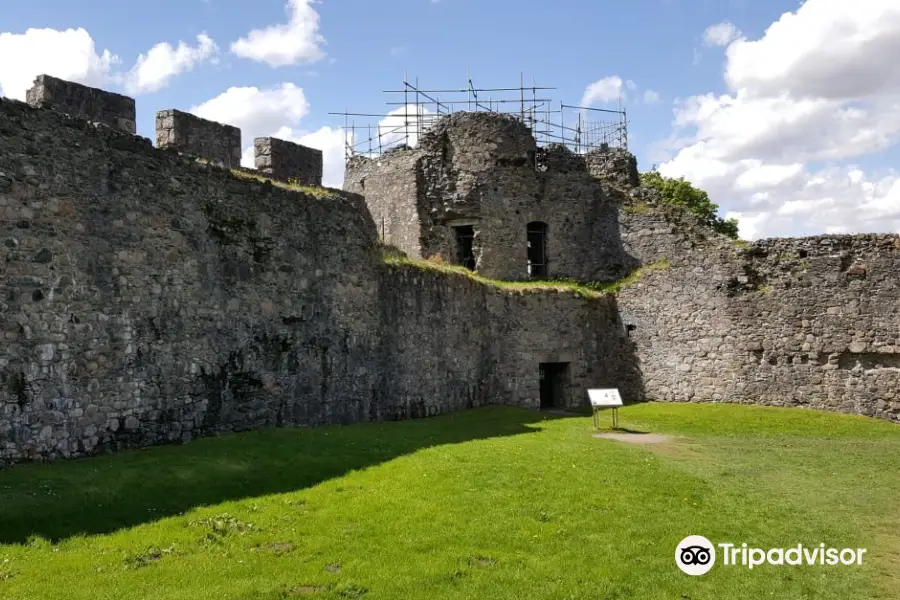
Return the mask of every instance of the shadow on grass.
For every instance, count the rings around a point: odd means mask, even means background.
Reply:
[[[294,491],[425,448],[501,436],[510,436],[540,431],[534,424],[563,417],[509,407],[487,407],[428,419],[308,429],[271,429],[195,441],[184,445],[154,447],[98,457],[47,464],[22,465],[0,472],[0,543],[23,543],[35,535],[55,542],[74,535],[102,534],[179,514],[204,505],[214,505],[225,501]]]
[[[621,427],[614,427],[609,429],[610,432],[618,433],[622,433],[642,435],[646,435],[652,433],[648,431],[637,430]]]

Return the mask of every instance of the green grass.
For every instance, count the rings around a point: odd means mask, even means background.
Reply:
[[[631,199],[622,204],[622,210],[627,213],[638,215],[644,215],[651,214],[652,211],[650,206],[645,201],[638,199]],[[627,194],[623,193],[623,197]]]
[[[232,175],[240,179],[264,183],[268,182],[275,187],[293,191],[301,192],[321,199],[333,196],[337,193],[333,190],[318,186],[305,185],[294,179],[289,179],[285,181],[271,178],[261,173],[255,173],[249,170],[241,169],[231,169]]]
[[[585,283],[559,279],[541,280],[512,281],[493,279],[480,275],[461,266],[428,260],[411,258],[401,254],[386,245],[383,249],[383,260],[388,265],[401,268],[411,268],[454,276],[465,277],[482,284],[509,291],[521,292],[536,291],[547,291],[568,292],[586,299],[602,298],[605,294],[618,292],[637,281],[647,273],[668,269],[670,265],[667,260],[662,260],[637,269],[621,281],[606,283],[593,282]]]
[[[868,419],[798,410],[722,405],[644,404],[621,410],[621,427],[680,435],[666,445],[642,446],[592,438],[590,417],[559,418],[521,409],[490,407],[427,420],[333,428],[262,431],[82,460],[18,467],[0,472],[0,599],[200,599],[232,600],[300,598],[429,599],[845,599],[900,598],[900,530],[896,525],[900,498],[900,427]],[[863,567],[759,567],[751,571],[717,566],[703,578],[684,575],[674,565],[674,546],[688,534],[766,547],[819,544],[869,548]]]
[[[233,177],[247,181],[252,181],[260,183],[268,183],[275,187],[292,191],[300,192],[320,199],[337,196],[338,191],[333,189],[317,186],[306,185],[295,179],[282,180],[273,178],[261,172],[251,169],[242,167],[229,169],[222,167],[216,167],[228,171]],[[204,165],[216,165],[211,161],[201,157],[191,157],[191,160]]]

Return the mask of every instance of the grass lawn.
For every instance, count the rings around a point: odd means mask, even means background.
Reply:
[[[811,411],[740,406],[644,404],[621,410],[620,426],[680,436],[664,444],[642,446],[591,437],[590,417],[560,418],[520,409],[492,407],[426,420],[310,430],[269,430],[83,460],[0,470],[0,596],[3,600],[238,599],[328,598],[337,599],[668,599],[892,599],[900,596],[900,427],[883,422]],[[689,534],[765,548],[803,545],[868,548],[862,566],[715,567],[707,575],[691,578],[675,568],[675,546]]]

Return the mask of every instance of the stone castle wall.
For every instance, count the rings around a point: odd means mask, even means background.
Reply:
[[[386,244],[394,246],[412,258],[428,258],[422,255],[420,242],[422,233],[418,208],[418,177],[420,161],[420,154],[408,149],[395,149],[375,160],[359,156],[351,158],[347,165],[344,182],[344,189],[364,196],[369,211],[375,223],[380,239]]]
[[[156,147],[169,149],[189,155],[201,157],[215,164],[229,168],[239,167],[242,153],[241,138],[241,130],[235,126],[213,122],[182,111],[172,109],[157,112],[156,117]]]
[[[611,298],[590,300],[557,292],[520,294],[493,289],[468,279],[383,264],[376,226],[360,196],[338,191],[320,198],[236,176],[230,170],[154,148],[148,140],[51,111],[0,98],[0,337],[0,462],[76,456],[269,426],[301,426],[418,417],[490,402],[537,406],[540,361],[571,361],[566,387],[567,404],[583,404],[585,386],[632,386],[629,347]]]
[[[650,192],[592,179],[584,159],[553,147],[530,152],[527,140],[511,129],[444,131],[420,148],[351,163],[348,183],[367,196],[337,191],[317,197],[236,176],[232,171],[152,147],[149,140],[62,113],[0,98],[0,463],[81,455],[268,426],[299,426],[419,417],[493,402],[535,407],[539,404],[538,365],[551,361],[570,364],[564,385],[567,406],[583,405],[588,387],[619,387],[626,400],[741,402],[809,406],[900,420],[900,316],[895,308],[898,236],[834,236],[737,244],[709,231],[686,215],[660,205]],[[432,208],[462,218],[479,197],[509,197],[493,188],[575,199],[568,206],[593,227],[591,238],[611,241],[584,260],[601,261],[610,272],[665,260],[668,267],[648,272],[614,296],[586,299],[569,292],[510,292],[463,277],[383,262],[378,238],[397,241],[397,232],[419,232],[399,244],[441,247]],[[537,197],[507,220],[516,228],[533,218]],[[479,220],[504,228],[501,215],[478,211]],[[442,185],[451,202],[429,203]],[[564,210],[550,232],[574,216]],[[57,98],[54,107],[87,106]],[[468,138],[490,150],[466,147]]]
[[[321,186],[323,173],[323,154],[321,150],[314,149],[291,142],[270,137],[254,139],[255,166],[257,170],[280,180],[294,180],[302,185]]]
[[[26,91],[26,102],[35,107],[52,109],[65,114],[76,115],[89,121],[101,124],[126,133],[134,134],[136,130],[136,111],[134,99],[129,97],[92,88],[46,75],[40,75],[35,79],[33,87]]]
[[[539,149],[530,130],[516,118],[488,113],[456,113],[437,122],[422,137],[417,148],[396,150],[375,158],[355,158],[348,165],[344,189],[364,195],[377,224],[384,220],[385,241],[413,256],[438,256],[448,263],[457,263],[456,226],[473,226],[476,270],[487,277],[515,280],[528,279],[527,226],[531,221],[547,224],[548,277],[589,281],[612,281],[624,275],[637,264],[622,249],[617,219],[618,205],[611,198],[606,183],[590,175],[585,160],[563,148]]]
[[[667,401],[732,402],[818,408],[878,417],[900,421],[900,311],[897,307],[900,237],[892,235],[823,236],[808,238],[761,240],[745,246],[716,236],[701,237],[688,223],[671,221],[659,214],[622,213],[625,246],[648,263],[664,257],[672,262],[669,269],[651,273],[617,295],[624,322],[632,326],[646,398]]]
[[[278,424],[307,425],[356,421],[368,414],[380,374],[371,366],[381,338],[377,313],[379,256],[372,223],[359,196],[339,195],[322,200],[263,184],[237,179],[228,172],[152,148],[146,140],[92,127],[83,121],[9,101],[0,101],[0,230],[3,272],[0,282],[0,332],[5,340],[0,358],[0,460],[85,454],[108,448],[190,439],[196,436]],[[45,150],[35,155],[27,150],[35,144]]]
[[[568,292],[525,291],[513,293],[477,283],[469,278],[413,268],[390,267],[382,282],[383,323],[392,325],[385,330],[384,373],[390,374],[385,393],[396,399],[407,399],[402,406],[416,407],[414,414],[427,415],[486,404],[505,404],[530,407],[540,406],[539,365],[543,363],[569,363],[564,385],[564,406],[579,407],[586,405],[586,389],[600,387],[619,387],[627,398],[641,396],[633,345],[622,327],[613,295],[587,299]]]

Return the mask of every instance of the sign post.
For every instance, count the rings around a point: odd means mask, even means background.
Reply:
[[[618,427],[618,419],[617,408],[623,406],[623,403],[620,394],[617,388],[609,389],[589,389],[588,393],[593,415],[593,423],[595,428],[599,428],[599,412],[604,409],[612,409],[613,425],[614,429]]]

